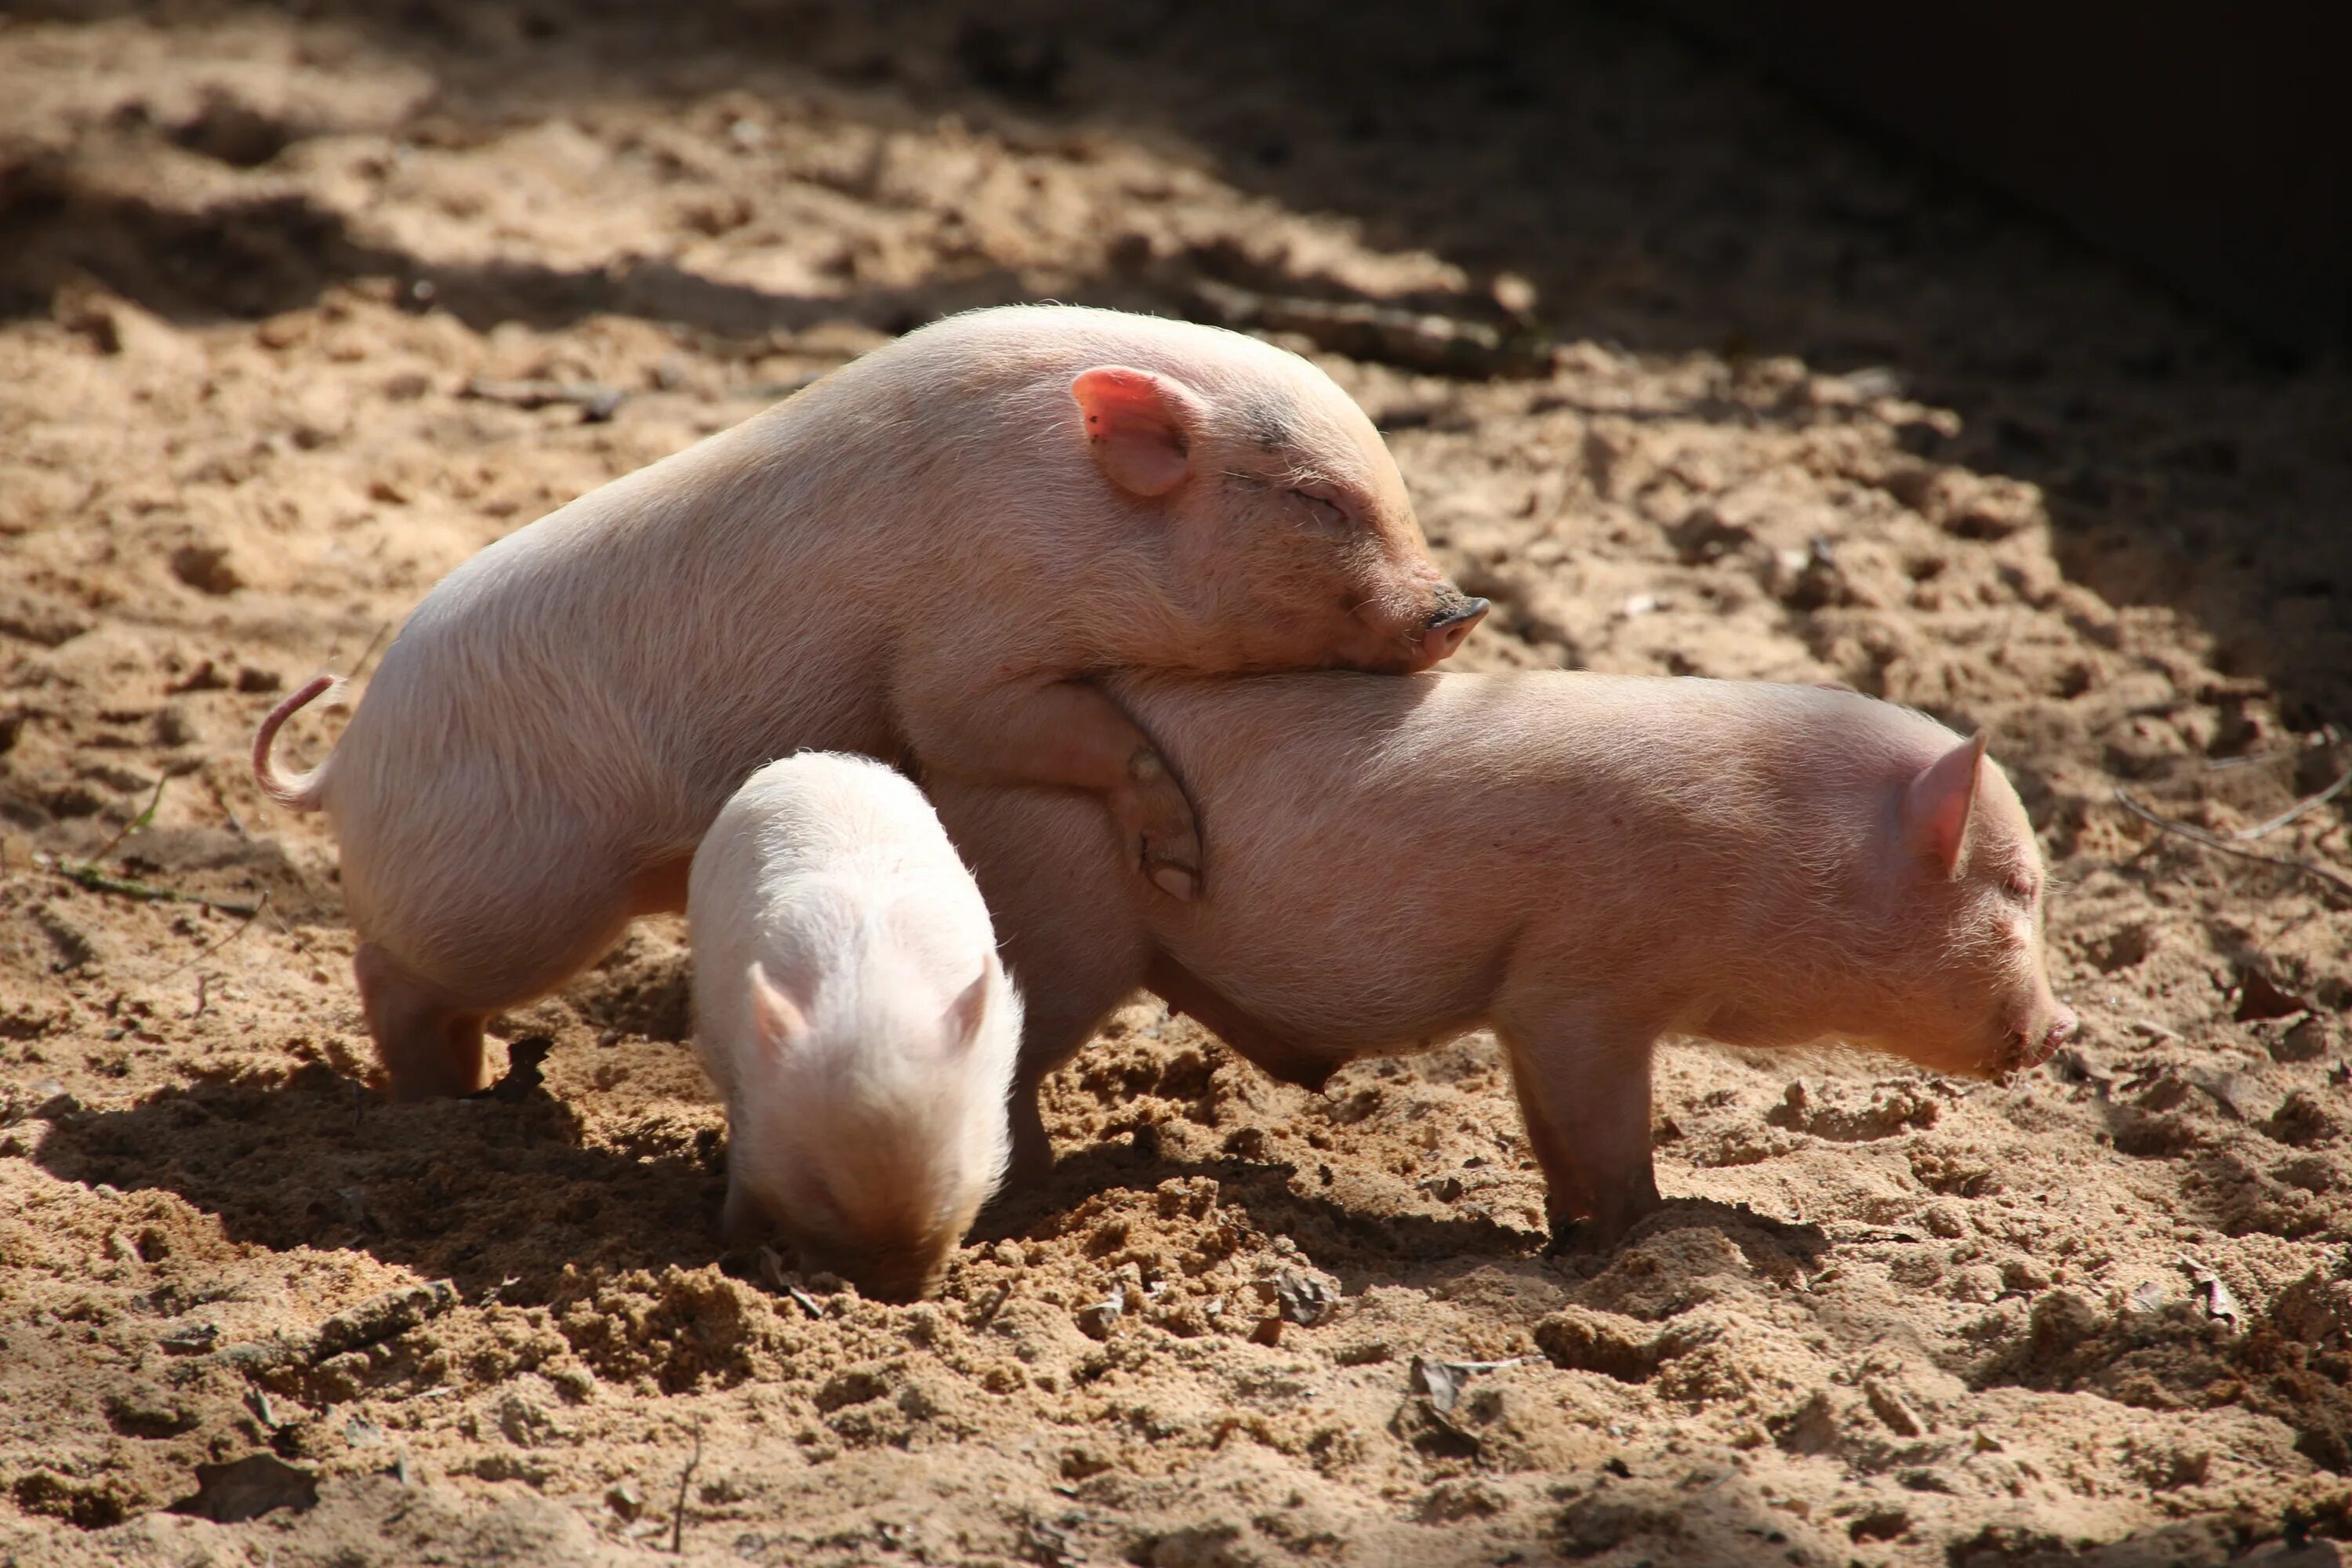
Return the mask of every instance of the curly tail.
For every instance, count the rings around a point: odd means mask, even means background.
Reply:
[[[275,738],[287,719],[316,699],[343,684],[338,678],[322,674],[299,688],[271,710],[262,722],[255,739],[252,759],[253,773],[261,791],[278,805],[301,813],[320,810],[325,764],[291,777],[278,773],[271,755]]]

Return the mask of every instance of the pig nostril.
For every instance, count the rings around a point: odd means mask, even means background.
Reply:
[[[1453,602],[1442,603],[1440,610],[1433,614],[1417,640],[1417,659],[1413,668],[1425,668],[1451,656],[1490,607],[1485,599],[1459,599]],[[1414,641],[1408,637],[1409,647]]]
[[[1472,597],[1448,607],[1443,608],[1433,615],[1427,625],[1430,631],[1455,631],[1456,637],[1465,635],[1492,608],[1487,599]]]

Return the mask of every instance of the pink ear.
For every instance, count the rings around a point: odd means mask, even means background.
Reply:
[[[975,1042],[986,1012],[992,982],[999,966],[994,953],[986,956],[981,973],[959,996],[950,1008],[945,1020],[950,1039],[959,1049],[967,1049]]]
[[[1079,405],[1097,461],[1111,482],[1137,496],[1157,497],[1174,489],[1189,474],[1190,429],[1202,414],[1196,398],[1177,381],[1148,372],[1115,365],[1085,370],[1072,383],[1071,393]]]
[[[769,981],[762,965],[755,960],[747,968],[747,981],[751,994],[752,1017],[760,1040],[772,1050],[782,1052],[795,1045],[808,1029],[804,1015],[790,995]]]
[[[1980,765],[1986,751],[1987,733],[1980,730],[1922,770],[1908,784],[1902,808],[1902,830],[1906,846],[1938,874],[1949,878],[1957,867],[1976,796]]]

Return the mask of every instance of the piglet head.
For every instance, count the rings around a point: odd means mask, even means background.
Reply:
[[[1341,667],[1393,672],[1423,669],[1454,652],[1488,607],[1447,582],[1431,557],[1392,458],[1361,410],[1319,371],[1297,356],[1235,336],[1229,348],[1180,372],[1103,364],[1078,374],[1070,387],[1096,468],[1157,551],[1161,603],[1150,634],[1169,646],[1137,649],[1132,663],[1219,670]]]
[[[1983,732],[1948,749],[1902,782],[1895,811],[1891,874],[1898,880],[1890,917],[1897,950],[1889,1046],[1935,1070],[1980,1077],[2027,1068],[2049,1059],[2077,1030],[2077,1016],[2051,992],[2042,953],[2046,877],[2031,826],[2010,782],[1986,756]]]
[[[861,995],[801,997],[753,963],[747,975],[759,1052],[730,1108],[729,1231],[740,1239],[772,1224],[811,1266],[838,1273],[877,1300],[912,1300],[925,1294],[1003,1175],[1010,1151],[1005,1102],[1020,1033],[1021,1000],[992,952],[979,975],[943,1006],[917,981]]]

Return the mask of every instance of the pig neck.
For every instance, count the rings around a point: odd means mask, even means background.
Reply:
[[[1885,738],[1900,763],[1852,765],[1824,784],[1822,795],[1791,809],[1770,837],[1753,846],[1761,854],[1787,856],[1792,844],[1816,847],[1769,877],[1772,895],[1758,905],[1763,915],[1724,935],[1743,956],[1712,1008],[1686,1032],[1738,1047],[1769,1047],[1843,1044],[1887,1048],[1904,1028],[1906,994],[1915,987],[1923,956],[1917,948],[1918,873],[1898,847],[1895,780],[1933,761],[1939,749],[1906,728]]]
[[[1675,977],[1654,1010],[1660,1033],[1690,1035],[1747,1048],[1785,1047],[1848,1036],[1885,1016],[1884,998],[1868,980],[1880,922],[1872,913],[1876,890],[1867,868],[1846,857],[1825,858],[1811,864],[1771,863],[1808,825],[1787,823],[1723,836],[1730,866],[1721,882],[1682,901],[1685,929],[1664,953],[1660,970]],[[1764,874],[1745,881],[1746,868],[1761,864]]]

